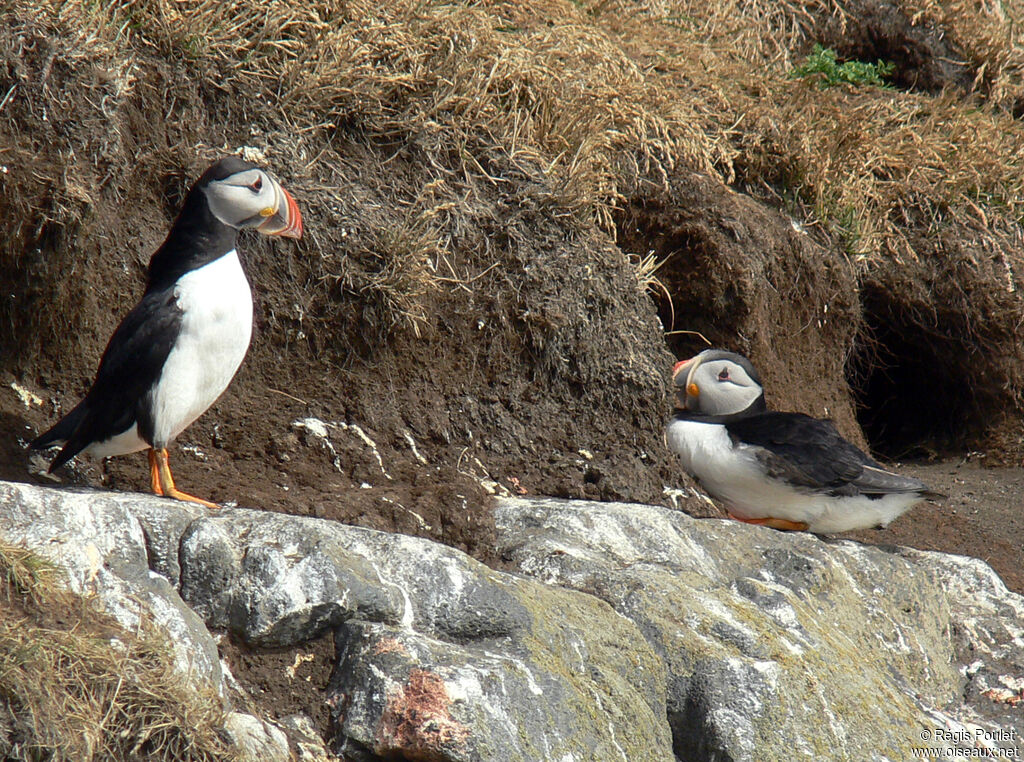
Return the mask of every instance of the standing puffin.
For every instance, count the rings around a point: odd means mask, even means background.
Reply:
[[[175,487],[168,462],[167,446],[223,393],[239,367],[250,343],[253,311],[252,293],[236,252],[237,231],[251,227],[267,235],[300,238],[302,231],[301,215],[294,199],[266,171],[237,157],[225,157],[209,167],[189,191],[166,239],[150,260],[145,293],[116,329],[104,352],[94,382],[82,402],[30,445],[34,449],[63,445],[48,469],[51,473],[83,450],[101,458],[148,449],[152,490],[156,494],[217,508],[215,504],[180,491]]]
[[[742,521],[784,529],[826,533],[885,526],[915,504],[925,499],[945,497],[929,490],[922,481],[885,470],[870,457],[840,435],[832,422],[797,413],[768,411],[759,375],[747,357],[726,351],[709,349],[690,359],[677,363],[673,371],[677,410],[666,431],[669,448],[681,456],[686,470],[700,481],[710,494],[727,504],[731,517]]]

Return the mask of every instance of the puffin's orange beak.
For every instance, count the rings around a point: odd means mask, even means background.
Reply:
[[[694,372],[701,363],[699,355],[689,359],[679,361],[674,365],[672,374],[673,382],[676,387],[676,397],[675,406],[686,410],[689,398],[696,398],[699,394],[699,388],[697,384],[690,381]]]
[[[303,228],[301,214],[298,206],[291,194],[275,182],[275,189],[277,197],[277,208],[268,210],[270,212],[265,221],[258,226],[257,230],[267,235],[288,237],[297,239],[301,237]]]

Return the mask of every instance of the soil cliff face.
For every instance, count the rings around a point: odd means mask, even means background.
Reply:
[[[273,4],[155,0],[145,3],[15,0],[0,8],[0,464],[0,480],[54,484],[23,445],[76,403],[88,387],[107,339],[142,291],[146,267],[191,183],[216,157],[237,152],[268,167],[299,201],[307,230],[299,243],[242,237],[240,248],[256,299],[254,341],[227,394],[181,436],[171,456],[180,486],[205,498],[434,540],[484,562],[599,592],[616,607],[623,562],[617,556],[581,586],[559,545],[532,566],[510,548],[508,506],[535,496],[670,504],[698,517],[719,513],[698,495],[662,443],[672,363],[712,343],[749,354],[764,375],[770,405],[833,418],[844,434],[887,458],[985,452],[989,462],[1019,459],[1024,398],[1024,169],[1022,9],[914,0],[757,0],[740,3],[535,0],[465,4],[277,0]],[[986,481],[974,465],[928,471],[957,488],[947,505],[923,506],[886,532],[856,536],[985,555],[1016,591],[1022,588],[1018,477],[984,493],[1002,510],[981,517],[967,480]],[[326,635],[296,651],[253,648],[236,635],[219,645],[240,683],[280,713],[308,712],[322,734],[329,723],[322,697],[335,654]],[[102,462],[80,459],[55,477],[62,483],[128,491],[148,489],[144,455]],[[894,62],[887,89],[855,81],[827,87],[827,73],[798,73],[817,43],[833,48],[839,61]],[[693,705],[673,682],[676,743],[692,728],[679,706],[717,707],[694,682]],[[1020,690],[986,695],[1014,666],[970,678],[984,699],[1016,707]],[[588,524],[573,541],[592,559],[613,547],[592,548]],[[625,527],[634,509],[587,506],[586,515],[612,512]],[[810,538],[767,535],[769,544],[830,545]],[[990,576],[987,571],[951,599],[965,603]],[[495,494],[506,507],[505,540],[495,522]],[[428,548],[424,540],[391,536],[395,548]],[[580,631],[598,640],[607,633],[590,620]],[[154,555],[140,529],[135,552]],[[707,661],[705,675],[733,674]],[[328,522],[333,534],[364,532]]]
[[[207,496],[433,537],[488,558],[491,520],[483,502],[489,490],[658,501],[675,474],[660,446],[669,356],[653,306],[626,256],[607,235],[565,213],[555,181],[544,176],[537,158],[487,160],[481,155],[446,156],[417,131],[389,137],[368,133],[365,123],[320,128],[315,139],[287,126],[289,108],[261,105],[260,88],[223,91],[201,61],[149,52],[138,36],[125,47],[83,39],[61,15],[40,20],[23,11],[5,16],[8,78],[16,85],[4,126],[9,168],[2,203],[21,223],[5,243],[3,366],[4,378],[45,398],[44,404],[25,407],[5,383],[3,474],[25,479],[25,459],[16,444],[74,403],[87,387],[107,337],[141,290],[144,268],[189,184],[212,157],[244,145],[280,176],[302,205],[308,234],[296,247],[242,237],[243,256],[258,302],[252,352],[227,395],[180,442],[188,446],[176,456],[180,482]],[[137,457],[77,467],[72,480],[130,490],[146,487]],[[304,419],[323,420],[330,437],[313,436]],[[457,516],[440,508],[454,494],[465,507]],[[465,131],[478,150],[481,136]]]
[[[12,3],[0,15],[0,206],[10,224],[0,247],[0,478],[39,479],[20,445],[80,398],[113,327],[141,292],[145,268],[188,186],[214,157],[237,150],[274,170],[302,205],[308,233],[300,243],[242,239],[243,257],[256,294],[256,335],[248,359],[227,394],[181,438],[174,457],[181,484],[206,497],[427,536],[494,562],[490,493],[664,502],[664,488],[689,485],[661,443],[671,363],[711,342],[749,353],[764,373],[771,405],[833,417],[846,435],[890,457],[981,448],[1000,458],[1019,452],[1022,401],[1020,203],[1019,51],[1012,12],[968,14],[926,3],[746,3],[742,11],[696,5],[537,2],[477,5],[281,3],[258,15],[246,4],[157,3],[104,9],[88,3]],[[824,89],[822,75],[793,76],[815,41],[834,45],[840,58],[891,59],[898,65],[891,90],[851,83]],[[103,463],[82,461],[61,479],[119,489],[145,489],[142,455]],[[704,503],[683,497],[684,510],[707,513]]]

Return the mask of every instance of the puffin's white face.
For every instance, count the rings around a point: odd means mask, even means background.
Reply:
[[[752,365],[738,355],[720,350],[706,350],[690,360],[677,363],[673,372],[673,380],[676,387],[676,406],[702,415],[732,415],[746,410],[764,393]],[[741,358],[749,368],[740,363]]]
[[[258,168],[253,168],[238,172],[220,180],[211,181],[203,188],[211,211],[223,223],[237,229],[254,228],[265,234],[297,238],[301,237],[302,229],[301,215],[294,199],[269,174]]]

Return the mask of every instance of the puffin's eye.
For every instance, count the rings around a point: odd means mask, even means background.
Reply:
[[[262,186],[262,177],[258,177],[249,187],[253,192],[257,193],[261,190]]]
[[[718,381],[725,381],[730,380],[729,370],[727,368],[723,368],[718,375]]]

